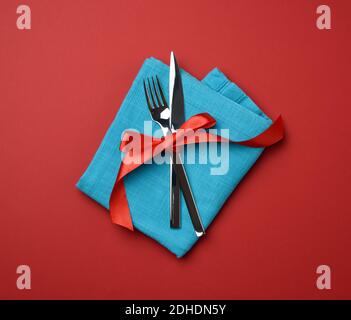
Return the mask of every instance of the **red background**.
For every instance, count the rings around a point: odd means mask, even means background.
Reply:
[[[351,298],[350,215],[350,102],[350,1],[284,1],[280,0],[200,1],[70,1],[24,1],[32,9],[32,30],[19,31],[16,27],[16,7],[24,2],[7,0],[0,3],[0,198],[0,298],[32,299],[37,298],[85,298],[126,299],[221,298],[225,299],[256,298]],[[107,211],[75,189],[75,184],[94,154],[144,59],[152,55],[167,62],[171,50],[175,51],[182,67],[200,79],[216,65],[236,82],[272,117],[282,114],[286,122],[287,136],[284,142],[267,150],[229,200],[203,240],[183,259],[177,259],[154,241],[137,232],[133,233],[111,224]],[[32,291],[16,289],[16,267],[21,264],[30,265],[32,272]],[[327,3],[332,9],[332,29],[321,31],[316,28],[316,7]],[[332,273],[332,289],[320,291],[316,287],[316,267],[321,264],[330,265]]]

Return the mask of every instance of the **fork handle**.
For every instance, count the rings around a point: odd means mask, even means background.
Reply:
[[[184,197],[190,216],[191,220],[197,236],[200,237],[205,234],[205,230],[202,223],[201,218],[192,193],[186,172],[181,159],[179,153],[171,153],[172,161],[172,166],[179,180],[180,186],[183,192]]]
[[[170,227],[173,228],[180,228],[181,225],[180,220],[180,185],[179,180],[177,176],[173,167],[173,162],[171,157],[170,168],[170,191],[171,189],[170,196]]]

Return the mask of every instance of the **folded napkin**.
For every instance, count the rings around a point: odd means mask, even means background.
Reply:
[[[110,197],[121,163],[121,153],[119,146],[124,131],[131,128],[142,133],[144,129],[144,120],[151,120],[143,90],[143,79],[157,75],[168,101],[169,67],[157,59],[150,58],[145,61],[140,70],[109,129],[90,164],[77,184],[77,188],[109,210]],[[159,242],[178,257],[182,256],[191,249],[198,239],[195,234],[184,199],[181,200],[181,229],[170,229],[169,220],[169,165],[150,164],[136,170],[124,178],[125,189],[133,224],[135,228]],[[207,112],[218,121],[215,128],[219,129],[224,128],[229,130],[229,139],[238,141],[251,138],[261,133],[273,123],[246,94],[235,84],[229,81],[220,70],[214,68],[201,82],[181,69],[185,103],[185,113],[186,119],[200,113]],[[227,173],[223,175],[211,175],[210,170],[214,164],[184,164],[204,226],[207,228],[237,185],[262,153],[263,148],[251,148],[234,144],[229,144],[229,153],[230,165]],[[159,130],[158,126],[153,123],[153,130]]]

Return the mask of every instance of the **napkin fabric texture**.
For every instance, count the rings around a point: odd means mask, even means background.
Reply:
[[[143,133],[145,120],[151,120],[143,90],[143,79],[157,75],[160,81],[167,100],[168,96],[169,66],[154,58],[146,59],[123,102],[121,107],[106,134],[93,159],[77,184],[78,189],[108,209],[110,196],[121,164],[121,154],[119,147],[123,132],[128,129],[133,129]],[[146,164],[129,174],[124,180],[127,197],[134,227],[157,241],[179,257],[188,252],[198,239],[195,234],[184,199],[181,200],[181,229],[170,229],[169,204],[169,165]],[[229,129],[229,138],[233,140],[246,140],[259,134],[269,127],[272,122],[246,94],[235,84],[227,79],[225,75],[218,69],[213,69],[201,82],[181,69],[185,103],[185,113],[186,119],[196,114],[206,112],[217,120],[216,129]],[[229,171],[224,175],[211,175],[209,170],[215,166],[211,163],[205,164],[184,164],[204,226],[208,227],[218,213],[225,202],[238,184],[262,153],[263,148],[251,148],[234,144],[229,144]],[[153,131],[159,130],[158,124],[153,124]],[[200,152],[198,145],[194,152]],[[183,158],[186,159],[186,149]]]

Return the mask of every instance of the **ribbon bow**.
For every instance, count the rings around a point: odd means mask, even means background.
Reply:
[[[235,143],[244,146],[257,148],[271,146],[284,138],[284,129],[281,115],[272,124],[272,125],[260,134],[253,138],[241,141],[236,141],[224,138],[220,136],[209,133],[203,130],[199,132],[200,129],[207,129],[213,127],[216,123],[215,119],[211,117],[208,113],[202,113],[189,118],[181,127],[177,132],[162,138],[157,138],[130,131],[126,131],[123,136],[120,146],[120,150],[125,152],[125,156],[122,161],[110,199],[110,213],[112,222],[127,228],[133,231],[133,226],[123,181],[124,177],[137,168],[165,150],[169,152],[180,146],[193,143],[216,142],[226,142]],[[133,152],[129,152],[128,147],[133,139],[137,139],[141,148],[134,149]]]

